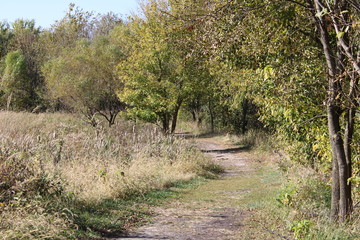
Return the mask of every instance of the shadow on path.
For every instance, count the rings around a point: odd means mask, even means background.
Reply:
[[[197,138],[198,136],[193,134],[189,132],[183,132],[179,133],[174,133],[173,136],[175,137],[187,139],[193,138]]]
[[[212,138],[214,137],[223,135],[224,133],[219,132],[215,132],[211,133],[211,132],[199,134],[194,134],[190,132],[181,132],[177,133],[173,133],[173,136],[187,139],[192,138]]]
[[[251,149],[251,147],[247,146],[245,147],[232,148],[224,149],[207,150],[201,150],[201,152],[208,153],[235,153],[243,151],[247,151]]]
[[[137,240],[135,239],[143,240],[141,239],[159,240],[170,240],[169,238],[164,236],[160,236],[156,234],[152,236],[144,233],[138,233],[130,231],[122,231],[122,232],[107,234],[103,234],[104,239],[130,239]]]
[[[122,236],[121,239],[145,239],[160,240],[168,240],[170,239],[166,237],[162,237],[156,236],[154,237],[150,236]]]

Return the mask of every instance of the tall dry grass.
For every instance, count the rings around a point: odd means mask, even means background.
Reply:
[[[92,127],[85,125],[73,116],[65,114],[41,114],[37,115],[26,113],[0,112],[0,211],[0,235],[6,236],[10,239],[61,239],[71,238],[71,233],[68,229],[76,229],[71,220],[71,214],[64,213],[65,209],[58,211],[53,211],[47,206],[52,206],[59,199],[67,198],[85,202],[99,202],[105,199],[121,199],[143,194],[151,190],[165,188],[179,181],[189,180],[201,175],[211,174],[213,163],[187,141],[172,137],[164,137],[158,129],[151,125],[138,125],[123,121],[118,122],[114,127],[110,128],[99,126],[96,130]]]

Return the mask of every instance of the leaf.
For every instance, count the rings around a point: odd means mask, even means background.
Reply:
[[[318,12],[315,16],[319,18],[320,18],[329,13],[329,12],[327,8],[325,8],[320,12]]]
[[[342,38],[344,36],[345,32],[338,32],[336,36],[338,38]]]

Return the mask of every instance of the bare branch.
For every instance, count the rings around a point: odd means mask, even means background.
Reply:
[[[315,116],[307,120],[300,123],[300,125],[302,125],[310,122],[316,119],[321,118],[325,118],[328,116],[326,115],[319,115]]]
[[[340,45],[344,51],[344,52],[352,64],[358,75],[360,75],[360,64],[357,58],[353,55],[349,46],[347,42],[345,41],[344,36],[341,35],[340,27],[338,22],[333,14],[330,15],[330,16],[332,20],[334,28],[338,37],[338,41],[340,44]]]
[[[357,1],[348,0],[349,3],[358,11],[360,11],[360,3]]]

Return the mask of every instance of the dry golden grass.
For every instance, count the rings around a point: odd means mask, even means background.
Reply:
[[[2,228],[1,233],[2,239],[68,239],[69,235],[65,233],[70,226],[72,225],[71,221],[67,220],[62,216],[59,216],[59,213],[55,214],[48,214],[40,212],[34,213],[30,213],[25,210],[16,209],[15,211],[6,211],[1,214],[1,224]]]
[[[151,190],[165,188],[178,181],[190,180],[200,175],[207,175],[213,163],[200,152],[185,140],[172,137],[164,137],[158,129],[150,125],[136,125],[124,121],[118,122],[113,128],[101,127],[95,129],[84,124],[73,116],[65,114],[37,114],[5,112],[0,112],[0,187],[0,203],[3,211],[0,215],[0,235],[18,239],[60,239],[72,231],[65,231],[69,228],[75,229],[68,217],[69,214],[46,210],[44,198],[51,198],[53,202],[59,197],[68,196],[79,201],[95,203],[108,199],[122,199],[137,195],[141,195]],[[33,200],[36,195],[41,197],[40,203]]]

